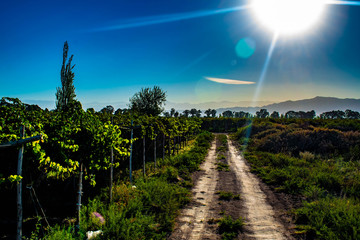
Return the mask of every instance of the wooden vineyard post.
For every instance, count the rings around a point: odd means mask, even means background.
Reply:
[[[22,238],[22,225],[23,217],[22,198],[22,180],[20,179],[17,184],[17,240],[21,240]],[[17,175],[20,176],[22,175],[22,167],[24,148],[24,144],[22,144],[19,150],[18,161],[17,171]],[[23,124],[20,129],[20,137],[22,140],[25,135],[25,128]]]
[[[113,146],[111,149],[111,159],[110,174],[110,181],[109,190],[109,194],[110,204],[112,201],[112,193],[113,177],[113,166],[114,160],[113,156],[114,158],[113,151]],[[111,118],[111,122],[113,125],[113,114]]]
[[[175,145],[176,147],[176,153],[178,156],[179,152],[179,137],[178,136],[174,138],[177,140],[177,144]]]
[[[130,175],[130,183],[132,186],[132,159],[133,143],[133,120],[131,120],[131,138],[130,153],[129,167]]]
[[[154,164],[156,170],[156,137],[155,135],[154,142]]]
[[[146,150],[145,143],[146,145],[145,136],[144,134],[143,141],[143,174],[145,178],[146,172],[145,166],[146,162]]]
[[[168,152],[169,158],[170,160],[171,152],[171,145],[170,147],[171,143],[170,144],[171,139],[169,135],[168,142]]]
[[[81,215],[81,205],[82,191],[83,185],[82,187],[83,170],[83,164],[81,161],[80,165],[80,169],[78,183],[78,192],[76,208],[77,214],[77,229],[75,230],[79,231],[80,227]]]
[[[164,162],[165,152],[165,134],[163,134],[163,146],[162,151],[163,149],[162,159]]]
[[[109,191],[111,192],[109,192],[110,202],[112,202],[112,193],[113,177],[113,161],[114,163],[113,158],[113,148],[111,148],[111,159],[110,174],[110,186],[108,187],[110,187]]]
[[[172,151],[172,155],[175,156],[176,154],[176,136],[174,136],[172,140],[173,142]]]

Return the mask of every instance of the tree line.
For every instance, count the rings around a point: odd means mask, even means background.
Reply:
[[[270,114],[267,109],[261,109],[254,114],[247,112],[242,111],[238,112],[227,110],[222,113],[222,117],[231,118],[270,118],[277,119],[281,118],[292,119],[313,119],[317,117],[315,111],[313,110],[305,112],[306,111],[295,111],[291,110],[286,112],[285,114],[281,114],[275,110]],[[343,111],[339,110],[335,110],[321,113],[318,118],[323,119],[360,119],[360,113],[349,109]]]

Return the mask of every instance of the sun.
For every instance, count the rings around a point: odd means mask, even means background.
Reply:
[[[254,13],[260,22],[262,24],[273,31],[279,34],[283,34],[288,35],[301,33],[308,30],[318,22],[323,14],[325,4],[325,0],[252,0],[251,5]]]

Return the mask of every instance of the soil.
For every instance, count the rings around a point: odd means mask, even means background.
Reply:
[[[217,159],[216,147],[220,144],[217,140],[213,142],[205,161],[201,166],[201,171],[196,172],[193,176],[195,184],[192,190],[193,197],[191,202],[182,210],[176,222],[175,229],[169,238],[170,240],[199,239],[221,239],[216,222],[217,219],[221,218],[225,215],[229,215],[234,219],[243,218],[245,222],[243,230],[236,239],[294,239],[291,235],[291,231],[294,227],[288,211],[292,205],[293,201],[286,196],[279,195],[258,179],[254,174],[250,172],[250,168],[241,154],[236,149],[232,142],[228,137],[228,150],[225,154],[225,159]],[[240,199],[221,200],[219,196],[219,191],[226,192],[230,192],[234,195],[240,194]],[[218,162],[229,165],[229,171],[224,170],[220,171],[216,169]],[[280,197],[284,197],[285,201]]]

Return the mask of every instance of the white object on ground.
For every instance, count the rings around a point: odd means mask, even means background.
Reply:
[[[98,236],[102,234],[102,231],[100,230],[96,230],[98,231],[88,231],[86,234],[88,240],[94,239]]]

